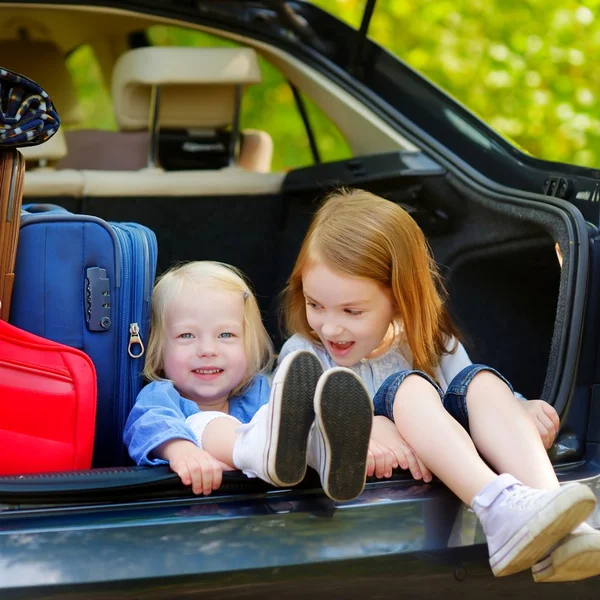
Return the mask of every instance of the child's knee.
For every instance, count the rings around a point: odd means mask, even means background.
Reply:
[[[467,397],[478,396],[476,397],[488,395],[491,390],[498,389],[501,387],[509,391],[510,389],[504,380],[490,370],[481,370],[473,376],[467,387]]]
[[[404,378],[395,395],[395,403],[403,403],[415,401],[421,401],[425,398],[432,397],[439,401],[439,393],[431,382],[426,378],[416,373],[412,373]]]

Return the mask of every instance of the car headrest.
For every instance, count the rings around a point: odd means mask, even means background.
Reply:
[[[81,121],[81,116],[75,88],[65,62],[65,57],[58,47],[51,42],[26,39],[0,40],[0,66],[9,70],[25,76],[34,81],[48,93],[60,117],[63,124],[72,124]]]
[[[159,121],[161,128],[222,128],[232,123],[235,114],[237,86],[261,82],[261,74],[255,52],[249,48],[191,48],[169,47],[144,47],[125,52],[118,60],[113,71],[112,92],[118,126],[124,130],[140,130],[148,127],[153,86],[160,86]]]
[[[64,133],[62,128],[59,128],[53,136],[46,141],[38,145],[19,148],[27,163],[55,163],[68,155],[67,147]]]

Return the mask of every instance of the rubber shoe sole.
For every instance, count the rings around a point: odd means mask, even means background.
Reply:
[[[315,355],[306,351],[298,351],[290,355],[290,361],[282,365],[276,374],[273,386],[275,390],[270,402],[271,418],[270,434],[271,440],[267,457],[267,473],[275,485],[282,487],[294,486],[303,479],[306,473],[307,441],[309,432],[314,420],[314,396],[317,383],[323,371],[321,364]]]
[[[566,536],[578,525],[587,519],[594,509],[596,504],[596,499],[593,493],[586,485],[576,484],[562,487],[559,493],[526,524],[517,532],[498,550],[490,558],[490,565],[495,576],[500,577],[510,575],[532,567],[549,549]]]
[[[321,434],[322,445],[320,474],[323,488],[328,497],[339,502],[351,500],[359,496],[363,491],[366,477],[367,455],[373,420],[373,403],[362,381],[350,370],[339,367],[325,372],[319,381],[315,395],[315,422]]]
[[[539,583],[552,582],[575,581],[600,575],[600,532],[586,534],[572,535],[567,536],[546,560],[533,566],[532,571],[534,580]]]

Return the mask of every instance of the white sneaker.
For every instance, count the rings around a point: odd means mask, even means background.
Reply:
[[[308,463],[319,472],[323,489],[328,497],[336,501],[348,501],[360,495],[363,491],[366,477],[368,447],[371,433],[373,414],[373,403],[364,384],[354,372],[344,367],[336,367],[326,371],[319,379],[314,397],[315,424],[311,430],[309,440]]]
[[[548,555],[536,563],[532,568],[533,579],[537,582],[552,582],[573,581],[592,577],[600,574],[600,532],[585,522],[576,528],[556,545]]]
[[[592,513],[596,503],[595,494],[586,486],[578,483],[568,484],[556,490],[538,490],[523,485],[510,475],[503,473],[481,491],[473,500],[472,507],[480,520],[487,539],[491,566],[495,576],[505,576],[530,568],[555,544],[563,538]]]
[[[283,360],[276,373],[272,385],[269,403],[259,409],[252,421],[236,430],[237,435],[233,451],[233,463],[249,477],[258,477],[277,486],[286,487],[299,483],[305,476],[307,464],[306,455],[307,451],[308,435],[314,420],[313,398],[318,379],[324,369],[315,355],[307,351],[297,351],[291,353]]]

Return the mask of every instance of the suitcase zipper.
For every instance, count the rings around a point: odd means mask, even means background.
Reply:
[[[124,374],[120,380],[118,409],[116,413],[116,432],[122,432],[128,415],[141,388],[141,363],[137,362],[145,352],[142,332],[147,330],[144,312],[148,312],[147,307],[151,294],[150,275],[150,251],[146,228],[132,223],[111,223],[117,233],[123,249],[123,271],[127,276],[128,285],[125,285],[121,292],[121,300],[122,314],[120,322],[119,336],[127,336],[119,342],[120,368],[118,372]],[[124,447],[121,451],[124,456]]]
[[[129,405],[121,425],[124,427],[126,417],[133,405],[141,388],[141,363],[137,362],[143,355],[145,351],[141,333],[144,322],[144,305],[146,298],[146,290],[149,266],[148,248],[145,228],[136,224],[128,224],[132,245],[132,254],[136,271],[134,280],[135,284],[132,292],[130,335],[130,344],[133,340],[134,345],[139,347],[140,352],[136,354],[128,350],[130,358],[129,365]],[[139,268],[142,264],[143,273],[139,273]]]
[[[145,353],[145,348],[142,339],[140,335],[140,330],[139,326],[137,322],[130,323],[129,329],[130,337],[129,335],[128,352],[129,356],[134,359],[140,358]],[[132,349],[136,346],[139,346],[139,350],[137,353]]]
[[[62,380],[63,381],[69,383],[73,383],[72,378],[67,370],[52,369],[50,366],[35,364],[12,360],[4,358],[0,358],[0,366],[16,369],[26,372]]]
[[[129,326],[131,322],[131,282],[134,281],[131,263],[131,253],[129,237],[125,230],[125,224],[111,223],[118,238],[121,249],[122,265],[122,282],[120,298],[121,317],[119,321],[117,361],[118,390],[117,399],[117,409],[114,414],[114,431],[115,437],[121,436],[124,422],[128,411],[126,404],[129,376],[124,372],[129,365],[128,352],[128,340]],[[119,444],[117,451],[118,464],[122,463],[124,456],[124,448]]]

